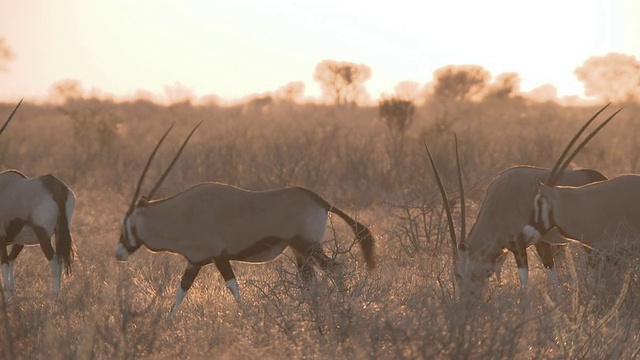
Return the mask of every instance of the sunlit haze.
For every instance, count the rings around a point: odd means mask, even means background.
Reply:
[[[559,96],[584,94],[583,87],[572,72],[591,56],[619,52],[640,58],[640,3],[636,0],[601,0],[475,1],[457,0],[432,2],[289,1],[183,1],[174,0],[124,1],[25,0],[3,2],[0,6],[0,34],[15,55],[0,74],[0,100],[11,100],[22,97],[37,99],[46,97],[52,84],[64,79],[78,79],[86,90],[96,90],[119,97],[129,97],[141,90],[162,96],[166,86],[182,85],[198,96],[216,95],[228,100],[276,90],[292,81],[305,82],[305,97],[319,97],[320,85],[312,79],[316,64],[325,59],[365,64],[372,69],[372,77],[364,85],[374,100],[384,93],[392,93],[399,82],[411,80],[422,85],[432,81],[433,71],[447,65],[473,64],[482,66],[495,76],[503,72],[517,72],[522,79],[522,90],[527,91],[545,84],[557,86]]]

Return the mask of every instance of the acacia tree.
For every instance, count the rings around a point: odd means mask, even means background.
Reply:
[[[6,43],[5,39],[2,37],[0,37],[0,71],[4,71],[6,70],[5,65],[8,61],[12,60],[14,56],[14,54],[11,49]]]
[[[610,53],[603,56],[593,56],[586,60],[582,66],[575,69],[574,73],[579,80],[584,83],[585,91],[585,95],[590,96],[594,96],[605,101],[636,101],[640,100],[640,63],[634,56],[618,53]]]
[[[485,89],[490,78],[490,73],[481,66],[473,65],[449,65],[434,71],[434,91],[433,96],[441,100],[449,100],[457,103],[469,100],[480,93]]]
[[[332,60],[324,60],[317,65],[314,75],[314,80],[320,83],[324,97],[334,103],[339,105],[354,104],[367,95],[366,89],[364,88],[363,83],[371,78],[371,70],[367,65],[347,62],[340,62]]]

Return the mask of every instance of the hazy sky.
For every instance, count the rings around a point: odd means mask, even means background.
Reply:
[[[31,98],[46,96],[51,85],[62,79],[79,79],[86,89],[96,88],[118,96],[132,95],[140,89],[164,95],[164,86],[179,83],[193,90],[196,96],[213,94],[230,99],[274,90],[294,80],[306,83],[306,96],[319,96],[320,87],[312,78],[316,65],[325,59],[367,64],[372,70],[372,78],[364,85],[375,100],[382,92],[392,93],[395,85],[402,81],[431,82],[434,69],[451,64],[479,64],[495,75],[504,72],[518,72],[523,79],[522,88],[526,90],[548,83],[554,84],[562,95],[583,94],[582,85],[572,72],[592,55],[620,52],[640,58],[640,0],[544,0],[528,1],[506,0],[375,1],[323,0],[313,1],[149,0],[21,0],[0,2],[0,33],[16,55],[6,72],[0,72],[0,99]]]

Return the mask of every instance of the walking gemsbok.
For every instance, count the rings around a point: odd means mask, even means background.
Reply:
[[[124,261],[142,245],[153,251],[166,251],[184,256],[188,263],[169,316],[174,316],[202,266],[214,263],[237,302],[242,303],[238,285],[229,261],[257,263],[273,260],[289,246],[293,249],[302,279],[307,280],[314,276],[313,262],[323,269],[331,268],[333,262],[321,249],[329,212],[338,215],[352,228],[363,251],[366,262],[370,269],[375,266],[373,249],[375,240],[369,229],[323,199],[312,191],[299,187],[293,187],[264,191],[250,191],[219,183],[201,183],[168,198],[157,200],[151,200],[153,196],[177,159],[195,130],[197,125],[185,140],[169,166],[148,195],[138,198],[143,179],[156,152],[171,128],[161,138],[150,156],[140,178],[129,208],[124,218],[122,232],[115,251],[116,259]]]
[[[15,281],[14,270],[16,258],[25,245],[39,244],[46,257],[50,262],[53,279],[53,288],[55,293],[59,294],[63,266],[66,273],[70,273],[73,256],[72,239],[69,228],[75,205],[75,196],[66,184],[51,174],[33,178],[28,178],[17,170],[8,170],[0,173],[0,259],[5,289],[9,291],[15,291]],[[35,234],[35,238],[27,236],[17,236],[25,226],[30,227]],[[16,107],[0,130],[0,135],[19,107],[21,101]],[[55,251],[51,243],[51,236],[55,233]],[[7,253],[7,245],[12,245],[11,252]]]
[[[589,250],[599,251],[606,255],[614,253],[637,252],[640,248],[640,175],[634,174],[623,175],[604,181],[578,187],[559,186],[557,180],[563,169],[561,168],[544,183],[540,183],[533,203],[534,211],[530,222],[521,229],[526,242],[536,244],[544,240],[543,235],[555,228],[565,237],[587,245]],[[573,152],[580,152],[579,147]]]
[[[568,242],[556,234],[549,234],[545,230],[543,241],[525,241],[522,235],[523,227],[530,222],[534,209],[533,200],[536,195],[536,183],[550,177],[559,183],[576,186],[603,181],[606,177],[594,169],[580,169],[563,172],[557,169],[564,170],[577,154],[577,150],[565,159],[570,148],[586,128],[607,106],[605,106],[590,118],[576,134],[552,170],[523,166],[516,166],[503,171],[489,186],[476,221],[466,240],[463,226],[458,243],[447,194],[442,184],[437,167],[427,147],[427,152],[443,199],[448,218],[454,254],[455,273],[464,288],[474,290],[499,267],[499,262],[507,251],[514,254],[519,271],[521,284],[526,287],[528,279],[528,263],[526,248],[530,245],[534,244],[548,275],[557,288],[559,283],[554,266],[552,244],[560,244]],[[462,184],[462,174],[456,140],[456,156],[461,201],[461,225],[464,225],[464,190]],[[578,149],[584,147],[589,140],[618,113],[612,115],[596,129],[579,145]]]

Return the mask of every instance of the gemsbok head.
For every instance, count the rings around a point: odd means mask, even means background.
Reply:
[[[533,203],[534,211],[529,223],[522,230],[524,241],[536,244],[544,240],[543,236],[554,228],[564,237],[587,245],[589,250],[603,251],[606,255],[609,251],[623,251],[633,249],[637,251],[640,241],[640,175],[634,174],[620,176],[604,181],[579,187],[559,186],[555,180],[563,171],[562,167],[544,183],[540,183]],[[577,147],[573,153],[578,153],[582,147]]]
[[[257,263],[273,260],[288,247],[293,249],[299,273],[304,281],[309,281],[314,275],[313,263],[324,269],[330,269],[335,263],[323,252],[322,243],[329,212],[341,217],[352,229],[362,249],[367,266],[371,269],[375,266],[374,255],[374,238],[369,229],[323,199],[315,193],[302,187],[292,187],[263,191],[249,191],[225,184],[209,182],[199,184],[165,199],[150,200],[177,159],[195,130],[197,125],[185,140],[173,160],[149,194],[139,199],[140,187],[151,162],[158,148],[171,129],[167,131],[159,141],[148,160],[140,178],[130,206],[124,218],[122,232],[115,251],[116,259],[123,261],[144,244],[151,251],[165,251],[182,255],[188,263],[177,292],[175,301],[169,314],[169,318],[174,316],[203,265],[215,264],[237,302],[242,303],[239,287],[231,266],[230,261]]]
[[[75,206],[75,196],[66,184],[51,174],[33,178],[28,178],[17,170],[8,170],[0,173],[0,260],[5,290],[15,291],[15,278],[14,271],[16,258],[25,245],[39,245],[50,264],[53,278],[53,289],[57,295],[60,291],[63,267],[66,274],[70,274],[73,255],[72,239],[69,228]],[[31,228],[35,234],[35,238],[27,236],[18,236],[25,226]],[[20,101],[0,130],[0,135],[4,130],[22,102]],[[51,243],[51,237],[55,234],[55,251]],[[7,251],[7,245],[12,245],[10,254]]]
[[[447,215],[452,241],[455,261],[454,270],[457,278],[468,289],[478,288],[490,275],[499,270],[506,253],[510,252],[514,254],[518,268],[521,284],[526,287],[528,280],[528,263],[526,248],[533,243],[542,261],[545,271],[556,287],[560,284],[555,269],[551,244],[567,243],[564,239],[555,232],[545,233],[544,241],[528,242],[522,241],[522,227],[529,223],[534,209],[533,202],[537,192],[536,184],[549,178],[559,167],[566,168],[577,154],[557,164],[553,169],[549,169],[526,166],[515,166],[504,171],[493,180],[487,190],[476,220],[465,240],[464,219],[464,191],[457,143],[456,139],[456,155],[458,170],[458,178],[461,201],[461,232],[459,242],[455,237],[455,230],[452,215]],[[573,169],[559,174],[556,180],[559,184],[577,186],[606,180],[605,176],[593,169]],[[447,211],[448,196],[439,178],[438,169],[427,148],[427,152]],[[576,137],[604,110],[606,106],[589,119]],[[600,126],[590,137],[602,128]]]

